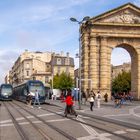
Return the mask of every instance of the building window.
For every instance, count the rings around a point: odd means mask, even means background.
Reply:
[[[49,64],[47,64],[46,67],[46,71],[50,71],[50,67],[51,68]]]
[[[45,83],[48,83],[49,81],[49,79],[46,75],[45,79]]]
[[[26,71],[26,75],[29,76],[29,71]]]
[[[61,58],[57,58],[57,64],[60,65],[61,65]]]
[[[33,80],[36,80],[36,77],[33,77]]]
[[[69,65],[69,58],[66,58],[65,61],[65,65]]]

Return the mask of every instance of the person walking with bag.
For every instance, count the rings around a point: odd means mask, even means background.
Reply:
[[[30,92],[27,94],[27,105],[31,107],[33,106],[31,106],[32,102],[32,96]]]

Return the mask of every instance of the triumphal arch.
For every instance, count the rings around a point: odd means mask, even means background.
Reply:
[[[86,22],[81,26],[81,78],[86,80],[81,81],[82,83],[82,90],[91,89],[93,89],[96,93],[99,89],[103,96],[106,92],[110,95],[111,95],[111,54],[113,49],[117,47],[121,47],[127,50],[130,55],[131,59],[131,90],[134,95],[135,98],[140,99],[140,8],[130,3],[121,6],[115,9],[109,11],[98,16],[92,18]],[[120,59],[122,58],[118,58],[116,59]]]

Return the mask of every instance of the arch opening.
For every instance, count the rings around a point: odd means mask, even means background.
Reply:
[[[128,73],[130,72],[131,74],[131,88],[129,92],[135,97],[133,98],[138,98],[137,95],[137,86],[136,86],[138,83],[138,58],[137,53],[134,47],[128,44],[120,44],[116,46],[115,47],[112,51],[111,56],[112,72],[112,78],[111,80],[113,80],[116,76],[117,78],[118,74],[124,72],[124,71]]]

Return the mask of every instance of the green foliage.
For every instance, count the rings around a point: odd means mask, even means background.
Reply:
[[[70,75],[67,75],[67,74],[63,72],[63,74],[62,72],[59,76],[58,74],[54,76],[53,81],[53,87],[59,89],[69,89],[73,87],[73,82],[74,84],[73,80]]]
[[[112,80],[112,92],[126,92],[131,90],[131,72],[127,72],[123,71],[123,72],[119,74],[116,78]]]

